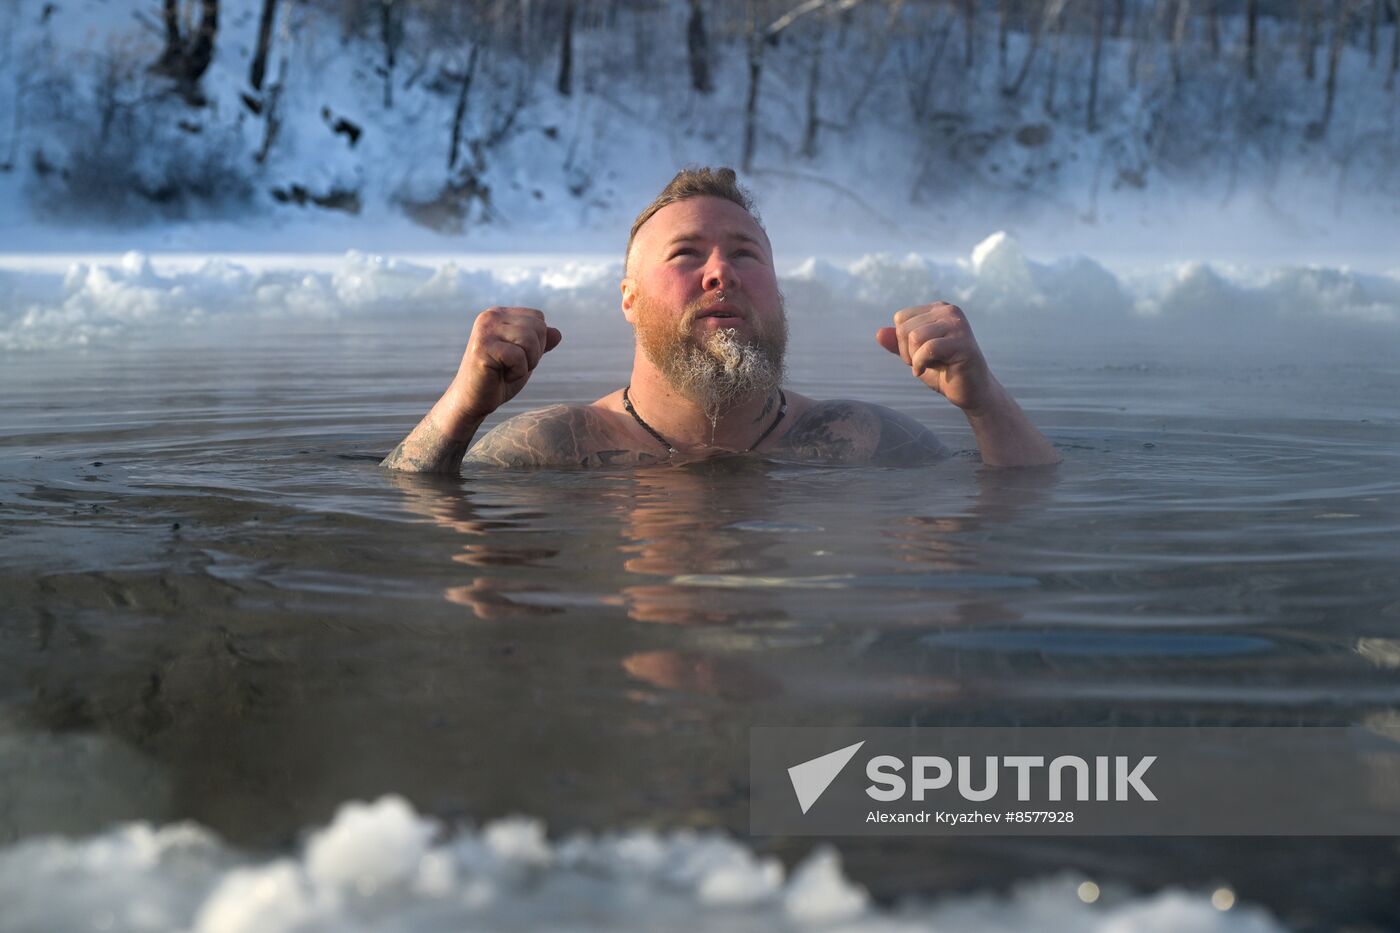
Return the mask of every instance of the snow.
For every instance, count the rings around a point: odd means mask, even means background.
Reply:
[[[347,804],[333,825],[313,835],[306,846],[306,867],[309,878],[322,887],[353,886],[360,891],[370,893],[379,888],[406,882],[409,869],[420,864],[427,851],[432,829],[415,815],[405,802],[397,798],[386,798],[373,805]]]
[[[35,352],[73,346],[134,345],[172,331],[194,335],[212,322],[395,315],[408,318],[436,312],[474,312],[496,304],[538,307],[550,314],[613,315],[617,310],[621,258],[482,255],[389,257],[351,250],[339,256],[276,255],[209,258],[129,252],[118,258],[0,256],[0,352]],[[1001,231],[972,246],[968,258],[872,254],[845,261],[813,257],[779,262],[790,311],[889,315],[900,308],[939,299],[957,302],[977,321],[1006,324],[1051,320],[1077,334],[1141,331],[1155,322],[1209,321],[1238,328],[1241,337],[1283,324],[1321,325],[1393,341],[1400,332],[1400,273],[1362,273],[1346,267],[1279,266],[1191,262],[1112,270],[1086,256],[1043,262],[1028,257],[1015,239]]]
[[[1217,910],[1208,891],[1169,890],[1139,895],[1109,887],[1095,903],[1085,903],[1077,893],[1085,878],[1068,875],[1019,884],[1006,893],[983,892],[881,907],[843,873],[839,852],[830,846],[816,848],[788,874],[778,862],[716,832],[625,830],[551,840],[539,821],[517,817],[453,831],[416,813],[402,798],[387,796],[370,803],[350,802],[290,855],[262,857],[232,849],[208,832],[188,823],[159,827],[133,822],[89,838],[34,837],[0,850],[0,931],[31,929],[133,931],[186,929],[201,933],[238,933],[242,931],[507,929],[759,931],[772,930],[912,931],[934,929],[951,933],[1004,929],[1052,929],[1066,933],[1145,933],[1186,929],[1216,933],[1271,933],[1282,929],[1265,910],[1244,903]]]
[[[793,920],[810,925],[821,925],[853,920],[867,911],[870,901],[865,891],[847,881],[842,874],[839,855],[833,848],[824,847],[815,851],[795,871],[791,882],[784,894],[783,905],[785,914]]]
[[[689,90],[682,41],[688,6],[678,0],[620,12],[611,25],[583,21],[575,38],[575,95],[563,99],[552,89],[554,36],[529,37],[533,59],[483,54],[466,115],[465,139],[483,141],[519,99],[517,120],[475,171],[490,190],[490,212],[468,198],[458,232],[415,224],[409,214],[444,192],[456,80],[467,58],[466,42],[413,22],[395,78],[393,107],[383,104],[382,50],[373,34],[347,36],[332,7],[281,4],[267,82],[280,84],[281,131],[262,162],[265,122],[243,104],[260,5],[256,0],[224,0],[216,56],[202,83],[209,106],[192,109],[169,97],[147,67],[161,51],[156,11],[103,0],[67,0],[48,15],[46,0],[11,0],[0,12],[0,233],[0,251],[29,253],[145,251],[340,252],[614,252],[634,215],[682,163],[737,163],[747,78],[742,39],[713,22],[715,94],[700,98]],[[1242,81],[1240,19],[1223,16],[1223,52],[1215,56],[1194,31],[1179,82],[1162,50],[1137,53],[1126,35],[1105,45],[1096,132],[1085,127],[1087,57],[1078,32],[1066,34],[1056,100],[1046,101],[1049,37],[1023,93],[1004,95],[1008,75],[996,64],[994,8],[987,6],[977,66],[961,67],[959,55],[933,55],[933,38],[948,27],[960,46],[955,8],[907,3],[892,27],[884,4],[867,4],[818,36],[813,17],[766,53],[758,153],[747,177],[775,239],[796,252],[949,254],[1003,228],[1033,253],[1058,259],[1084,253],[1110,265],[1147,259],[1344,264],[1381,272],[1400,256],[1400,96],[1384,88],[1385,61],[1370,65],[1363,46],[1348,46],[1338,77],[1337,105],[1326,137],[1312,140],[1305,130],[1321,114],[1322,81],[1302,77],[1287,22],[1263,17],[1261,74],[1255,82]],[[817,103],[823,122],[817,155],[800,155],[809,53],[821,37],[828,65]],[[133,198],[127,188],[173,179],[212,189],[204,198],[164,207]],[[361,203],[357,214],[277,201],[294,184],[317,196],[353,190]],[[1007,56],[1012,73],[1027,50],[1027,35],[1013,29]],[[343,117],[364,131],[354,144],[332,127]],[[1136,54],[1139,80],[1124,80]]]

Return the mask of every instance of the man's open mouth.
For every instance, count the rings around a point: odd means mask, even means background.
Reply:
[[[743,312],[736,307],[728,305],[718,305],[704,309],[697,315],[697,319],[710,318],[717,318],[738,320],[742,320],[744,316]]]

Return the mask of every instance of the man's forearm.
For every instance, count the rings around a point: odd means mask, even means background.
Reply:
[[[1036,428],[1011,395],[998,383],[992,401],[975,411],[969,410],[964,412],[973,431],[984,463],[996,466],[1025,466],[1057,464],[1060,458],[1050,441]]]
[[[485,418],[474,418],[456,413],[445,395],[424,417],[413,430],[381,463],[383,467],[407,472],[456,474],[476,432]]]

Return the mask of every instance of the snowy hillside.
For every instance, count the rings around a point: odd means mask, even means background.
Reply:
[[[1290,5],[1266,6],[1258,22],[1253,79],[1247,76],[1247,25],[1241,8],[1146,3],[1088,5],[980,3],[971,30],[962,6],[928,2],[762,3],[715,2],[488,3],[222,0],[207,67],[194,82],[173,78],[160,2],[11,0],[0,6],[0,250],[377,248],[615,248],[627,222],[682,162],[744,164],[774,233],[797,249],[844,251],[902,247],[960,252],[998,228],[1012,229],[1029,248],[1265,257],[1281,251],[1380,264],[1400,243],[1400,97],[1390,70],[1395,17],[1384,0],[1309,24]],[[695,90],[694,10],[703,8],[709,93]],[[176,4],[186,52],[213,0]],[[253,76],[264,10],[271,11],[261,80]],[[760,67],[749,135],[750,63]]]

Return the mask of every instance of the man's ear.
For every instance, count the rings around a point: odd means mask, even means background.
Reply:
[[[634,307],[636,295],[636,287],[634,281],[629,277],[623,279],[621,283],[621,291],[622,295],[621,306],[625,319],[631,324],[635,324],[635,314]]]

